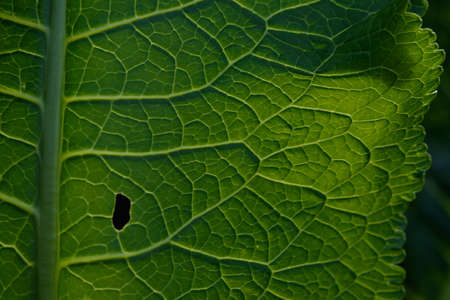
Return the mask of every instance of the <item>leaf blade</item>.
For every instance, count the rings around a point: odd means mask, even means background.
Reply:
[[[403,294],[403,270],[395,265],[402,260],[405,221],[401,214],[423,184],[423,175],[429,164],[419,123],[437,85],[442,59],[431,32],[420,28],[420,19],[406,10],[410,1],[375,1],[372,6],[332,1],[291,2],[280,4],[258,1],[186,1],[181,5],[169,2],[166,7],[147,6],[138,1],[133,11],[123,6],[121,12],[99,2],[86,8],[71,1],[67,11],[66,70],[62,142],[59,216],[60,254],[57,258],[60,299],[76,299],[86,296],[130,299],[134,297],[161,298],[296,298],[327,299],[339,297],[365,299],[400,299]],[[114,198],[121,193],[132,201],[130,222],[119,233],[111,226]]]

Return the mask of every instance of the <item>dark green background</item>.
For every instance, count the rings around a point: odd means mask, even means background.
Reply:
[[[448,58],[444,63],[444,72],[441,78],[441,84],[438,95],[432,104],[424,122],[427,133],[427,141],[433,161],[431,169],[427,174],[427,178],[424,190],[419,194],[417,199],[407,212],[408,221],[406,246],[407,256],[404,263],[407,273],[406,283],[407,293],[407,299],[414,300],[424,299],[431,300],[450,300],[450,67]],[[450,0],[430,0],[429,10],[424,18],[424,26],[432,29],[437,33],[439,46],[446,51],[447,57],[450,52]]]

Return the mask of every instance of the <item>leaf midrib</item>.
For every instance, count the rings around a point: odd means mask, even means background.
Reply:
[[[41,159],[40,170],[40,191],[38,207],[39,213],[38,225],[37,254],[38,297],[42,300],[55,300],[57,296],[57,288],[59,255],[58,210],[61,140],[62,108],[63,104],[62,97],[64,78],[65,26],[65,20],[66,0],[50,0],[50,27],[47,33],[47,48],[45,73],[44,96],[42,108],[42,138],[40,146]]]

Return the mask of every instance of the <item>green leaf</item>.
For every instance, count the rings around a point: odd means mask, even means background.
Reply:
[[[428,8],[429,5],[428,0],[411,0],[411,5],[410,9],[411,11],[416,13],[421,16],[423,16],[426,12]]]
[[[402,299],[404,271],[396,265],[402,261],[405,219],[402,214],[423,184],[423,175],[429,164],[421,121],[437,86],[443,57],[430,30],[421,29],[421,17],[407,10],[417,8],[420,1],[394,0],[351,1],[347,0],[207,0],[155,1],[143,0],[53,1],[20,0],[0,3],[0,299],[17,299]],[[117,196],[131,200],[130,221],[117,231],[112,221]]]

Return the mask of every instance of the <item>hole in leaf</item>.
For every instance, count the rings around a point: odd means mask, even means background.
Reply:
[[[118,230],[122,230],[125,225],[129,222],[130,218],[130,209],[131,203],[129,199],[125,196],[121,194],[117,194],[116,197],[115,207],[112,220],[114,227]]]

